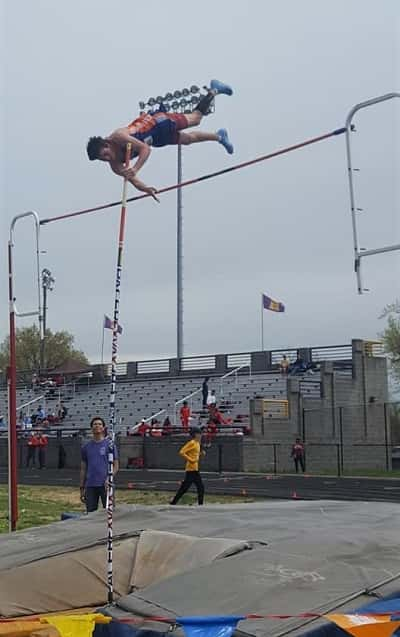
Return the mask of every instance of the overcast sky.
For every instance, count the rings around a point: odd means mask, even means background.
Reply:
[[[202,86],[215,77],[233,84],[234,97],[218,96],[215,113],[203,122],[203,130],[227,127],[236,148],[232,158],[219,145],[211,143],[184,148],[184,177],[188,178],[240,162],[342,126],[349,108],[356,103],[400,88],[400,17],[399,0],[278,0],[178,2],[111,0],[2,0],[0,16],[5,37],[1,38],[3,141],[0,146],[2,166],[2,234],[0,339],[7,334],[6,243],[11,216],[32,208],[43,217],[119,199],[123,183],[105,165],[87,160],[85,146],[88,136],[108,133],[134,118],[139,100],[196,83]],[[400,256],[397,252],[367,259],[364,272],[369,294],[358,296],[354,274],[344,136],[184,189],[184,325],[185,354],[252,351],[260,348],[260,291],[286,304],[286,314],[265,313],[265,348],[347,343],[354,337],[375,337],[385,324],[377,318],[385,304],[399,297]],[[176,344],[176,192],[162,196],[160,206],[151,200],[129,206],[122,278],[120,360],[174,356]],[[115,210],[45,226],[42,231],[43,267],[51,268],[57,283],[49,299],[48,327],[69,330],[92,361],[100,360],[102,314],[112,315],[119,211]],[[400,242],[398,173],[399,167],[400,99],[359,114],[354,142],[358,203],[365,211],[360,219],[361,246],[371,248]],[[19,308],[30,310],[35,301],[32,226],[24,221],[16,233],[16,295]],[[145,182],[160,188],[176,181],[176,148],[155,149],[142,173]]]

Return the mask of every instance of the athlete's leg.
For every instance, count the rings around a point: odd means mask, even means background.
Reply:
[[[233,146],[228,137],[227,131],[225,129],[221,129],[214,133],[200,131],[186,132],[180,131],[177,135],[177,143],[184,145],[190,145],[196,143],[208,141],[215,141],[221,144],[227,150],[228,154],[232,154],[234,150]]]
[[[201,131],[185,132],[180,131],[178,135],[179,143],[183,145],[190,145],[196,143],[207,141],[219,141],[219,136],[215,133],[210,133]]]

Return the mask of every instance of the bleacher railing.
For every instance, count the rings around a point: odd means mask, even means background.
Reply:
[[[180,360],[180,371],[214,370],[216,367],[216,358],[214,354],[210,356],[187,357]]]
[[[137,361],[137,375],[145,374],[164,373],[169,373],[170,369],[170,359],[161,359],[160,360],[142,361]]]
[[[317,364],[323,361],[333,361],[338,369],[345,369],[351,365],[353,352],[351,343],[339,345],[280,349],[275,350],[196,356],[185,357],[179,360],[173,358],[144,361],[122,362],[117,364],[117,376],[120,382],[147,375],[177,377],[180,373],[197,372],[201,375],[211,374],[215,375],[251,363],[253,372],[272,372],[278,370],[281,359],[285,354],[290,363],[294,362],[299,355],[308,362]],[[379,341],[370,341],[364,340],[364,353],[369,356],[384,356],[382,345]],[[110,365],[92,365],[95,382],[103,383],[110,373]],[[19,383],[19,387],[30,387],[29,381]],[[29,372],[20,371],[20,378],[28,377]],[[4,387],[6,384],[5,375],[0,374],[0,379]]]
[[[249,376],[251,379],[251,362],[249,363],[243,364],[227,373],[220,378],[220,396],[222,397],[224,394],[224,381],[228,378],[232,376],[236,377],[235,378],[235,387],[237,390],[238,384],[238,373],[242,370],[248,368],[249,370]]]

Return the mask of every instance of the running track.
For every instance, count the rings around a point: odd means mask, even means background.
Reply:
[[[290,475],[276,476],[265,474],[249,474],[227,473],[220,475],[216,473],[202,473],[207,494],[244,496],[263,498],[317,500],[321,499],[336,500],[353,500],[400,503],[400,478],[367,478]],[[121,470],[118,475],[117,488],[175,492],[184,472],[160,470]],[[19,484],[28,485],[79,486],[79,471],[70,469],[55,470],[19,469]],[[0,483],[7,484],[7,473],[5,468],[0,468]]]

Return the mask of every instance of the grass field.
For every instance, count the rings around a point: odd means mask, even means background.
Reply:
[[[34,526],[45,525],[55,521],[59,521],[61,513],[67,511],[85,512],[84,506],[80,502],[78,489],[71,487],[31,486],[19,486],[18,492],[19,502],[19,515],[18,530],[24,529]],[[117,503],[151,505],[168,504],[171,498],[171,493],[140,491],[121,491],[117,492]],[[7,512],[8,508],[8,494],[7,487],[1,486],[0,491],[0,533],[8,530]],[[251,502],[255,499],[243,497],[219,496],[207,496],[206,503],[213,503]],[[186,494],[179,504],[191,505],[196,503],[195,494]]]

